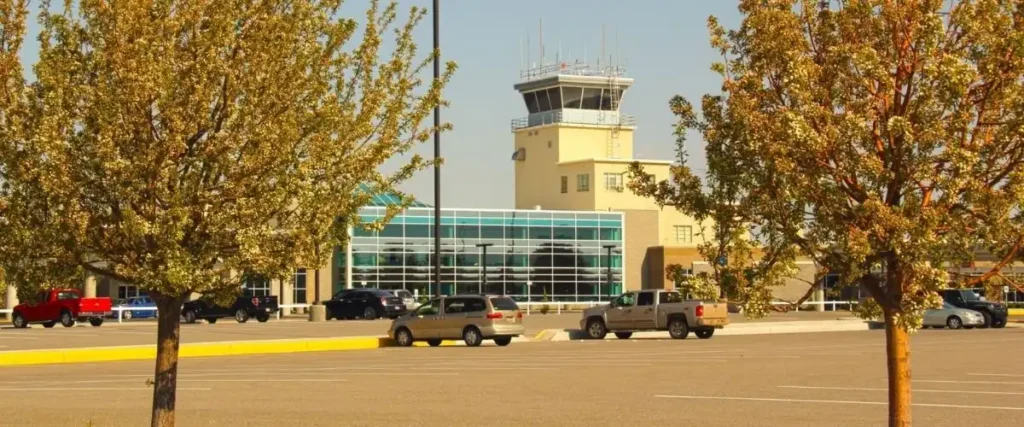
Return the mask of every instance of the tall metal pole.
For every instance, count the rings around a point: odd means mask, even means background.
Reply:
[[[479,287],[479,292],[481,295],[485,292],[487,281],[487,267],[486,263],[487,251],[487,245],[482,246],[482,279],[481,283]]]
[[[441,125],[440,116],[440,105],[434,108],[434,159],[435,163],[434,170],[434,255],[434,280],[435,296],[441,296],[441,217],[441,191],[440,182],[441,178],[439,161],[441,157],[440,146],[440,135],[439,130]],[[433,0],[433,48],[436,55],[434,59],[433,68],[434,78],[436,82],[440,77],[439,38],[439,0]]]

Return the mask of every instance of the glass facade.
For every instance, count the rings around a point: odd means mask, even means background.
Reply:
[[[546,293],[550,301],[583,301],[604,300],[622,291],[623,217],[622,213],[519,210],[442,210],[441,221],[442,294],[481,293],[508,295],[519,300],[541,301]],[[433,295],[433,208],[412,207],[396,217],[379,232],[355,228],[351,242],[352,287],[370,287],[416,291],[421,295]],[[346,248],[338,248],[333,257],[336,268],[334,292],[346,287],[347,253]],[[384,207],[370,206],[360,210],[362,222],[370,222],[384,215]],[[485,259],[480,245],[489,245]],[[486,286],[482,281],[486,271]]]

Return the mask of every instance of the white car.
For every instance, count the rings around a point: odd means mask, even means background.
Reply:
[[[923,318],[923,327],[931,327],[940,328],[947,327],[951,329],[970,328],[984,325],[984,318],[981,313],[971,310],[959,308],[944,302],[942,307],[938,309],[929,309],[925,311]]]
[[[420,306],[420,305],[415,299],[413,294],[407,290],[400,289],[398,290],[393,290],[390,292],[397,297],[402,299],[405,306],[407,310],[411,312]]]

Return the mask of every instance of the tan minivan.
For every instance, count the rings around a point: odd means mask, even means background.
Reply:
[[[388,335],[401,346],[411,346],[414,341],[425,341],[432,346],[439,346],[443,340],[463,339],[468,346],[479,346],[485,339],[493,339],[498,346],[507,346],[512,339],[524,333],[522,314],[514,300],[508,297],[477,295],[455,295],[432,299],[415,310],[393,321]]]

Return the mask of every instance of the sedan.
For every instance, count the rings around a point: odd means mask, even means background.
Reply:
[[[123,301],[118,305],[128,310],[121,311],[121,315],[124,320],[146,318],[155,318],[157,313],[155,309],[156,307],[155,303],[147,296],[139,296],[137,297],[133,297]]]
[[[923,327],[931,327],[940,328],[947,327],[951,329],[971,328],[984,325],[984,317],[981,313],[971,310],[959,308],[944,302],[941,308],[935,309],[929,309],[925,311],[923,319]]]

